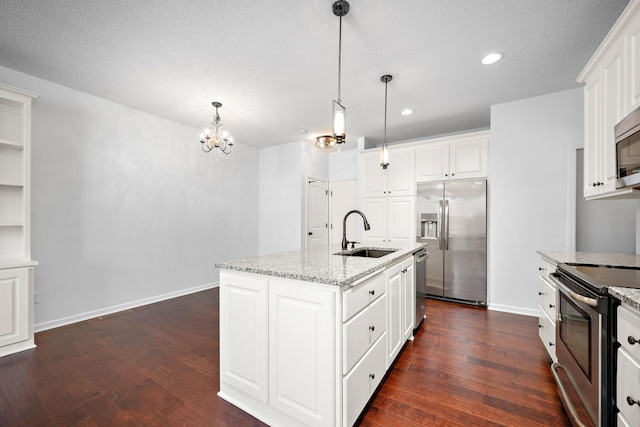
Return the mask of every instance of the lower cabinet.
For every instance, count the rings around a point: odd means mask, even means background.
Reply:
[[[32,310],[33,294],[33,267],[0,269],[0,357],[35,347],[33,328],[33,314]]]
[[[618,417],[618,426],[640,426],[640,312],[624,304],[617,308],[617,340],[620,344],[617,353],[616,394],[616,405],[619,410]]]
[[[387,300],[388,304],[387,329],[387,367],[395,360],[406,340],[412,336],[414,322],[415,306],[414,259],[412,257],[391,267],[387,271]]]
[[[410,257],[389,268],[372,274],[349,286],[341,287],[225,270],[220,272],[220,389],[219,396],[270,425],[287,426],[350,426],[355,423],[406,340],[412,334],[415,299],[413,275],[415,258]]]
[[[539,287],[538,291],[539,329],[539,336],[553,362],[557,362],[556,351],[555,353],[556,337],[557,297],[557,291],[555,285],[549,278],[549,274],[555,272],[556,265],[541,257],[539,261],[538,272],[538,279]]]

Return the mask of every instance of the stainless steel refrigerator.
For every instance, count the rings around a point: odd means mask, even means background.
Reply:
[[[428,296],[444,299],[449,299],[479,305],[486,305],[487,297],[487,179],[470,179],[444,182],[426,182],[417,184],[417,242],[428,242],[427,277],[426,292]]]

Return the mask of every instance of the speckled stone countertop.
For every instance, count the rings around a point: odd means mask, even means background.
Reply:
[[[629,267],[636,267],[640,268],[640,255],[597,253],[576,252],[566,251],[541,251],[537,253],[556,264],[563,263],[590,264]],[[610,295],[614,296],[635,309],[640,311],[640,289],[625,288],[619,287],[609,287],[608,290]]]
[[[217,268],[299,280],[338,286],[348,285],[369,274],[388,266],[409,256],[426,245],[422,242],[400,246],[392,244],[388,247],[363,244],[343,252],[349,253],[364,247],[378,249],[397,249],[397,251],[379,258],[334,255],[342,252],[340,245],[326,247],[298,250],[215,263]]]

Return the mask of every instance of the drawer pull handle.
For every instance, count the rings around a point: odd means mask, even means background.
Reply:
[[[634,400],[631,396],[627,396],[627,398],[626,399],[629,406],[634,406],[632,405],[636,404],[640,406],[640,400]]]
[[[371,290],[370,289],[369,294],[373,296],[374,294],[375,296],[375,290]]]
[[[628,336],[628,340],[629,344],[633,345],[636,344],[640,344],[640,340],[635,338],[632,336]]]
[[[373,332],[375,330],[375,326],[374,325],[370,325],[372,326],[369,326],[369,330]]]
[[[371,380],[375,379],[375,375],[376,374],[372,373],[370,374],[369,375],[369,376]],[[630,399],[629,397],[628,399]]]

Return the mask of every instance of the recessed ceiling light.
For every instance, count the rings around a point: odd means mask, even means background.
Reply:
[[[502,57],[503,56],[499,53],[491,53],[487,55],[481,60],[482,64],[487,65],[495,63],[499,61]]]
[[[406,116],[409,115],[413,114],[415,112],[411,109],[407,108],[403,110],[402,109],[401,114]]]

